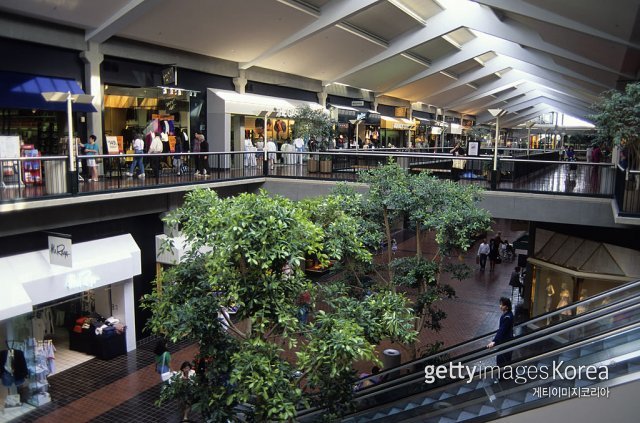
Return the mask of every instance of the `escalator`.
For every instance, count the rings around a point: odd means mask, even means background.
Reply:
[[[351,414],[344,416],[342,421],[352,423],[376,421],[385,422],[431,422],[488,421],[534,409],[573,398],[607,396],[612,387],[640,379],[640,281],[635,281],[523,323],[514,327],[515,339],[500,345],[500,349],[486,350],[485,345],[494,337],[492,333],[449,348],[431,356],[416,360],[373,376],[383,381],[356,394]],[[319,420],[324,412],[320,409],[309,409],[298,412],[297,421],[308,422]],[[501,368],[495,366],[496,355],[512,353],[511,365]]]

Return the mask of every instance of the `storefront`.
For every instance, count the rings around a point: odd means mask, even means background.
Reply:
[[[416,122],[410,119],[399,117],[395,117],[381,116],[380,134],[381,138],[381,144],[385,147],[391,147],[402,148],[409,147],[410,141],[412,145],[415,138]]]
[[[337,145],[336,148],[350,148],[355,146],[355,142],[364,147],[369,146],[379,147],[380,113],[366,108],[345,106],[334,104],[328,105],[332,118],[338,122],[338,130],[337,136],[343,135],[344,145]]]
[[[133,88],[110,85],[105,85],[104,106],[104,128],[105,136],[113,136],[117,137],[120,150],[124,152],[129,148],[136,134],[145,135],[156,132],[167,134],[167,151],[174,151],[176,140],[182,139],[185,148],[189,148],[188,140],[191,133],[190,116],[193,101],[198,92],[179,88],[159,87]],[[186,138],[181,134],[185,132]]]
[[[533,317],[587,298],[640,277],[640,263],[638,259],[639,251],[607,243],[598,242],[545,230],[539,229],[536,232],[536,245],[534,257],[527,259],[532,269],[531,301],[530,308]]]
[[[51,239],[49,249],[0,258],[0,274],[13,276],[3,282],[3,294],[0,298],[0,342],[4,350],[0,355],[3,360],[2,383],[6,388],[0,396],[8,406],[38,406],[50,401],[47,377],[95,356],[106,360],[136,348],[135,303],[133,277],[141,273],[140,250],[130,234],[70,245],[71,241],[63,237]],[[7,357],[15,357],[10,371],[5,367]],[[56,363],[55,356],[64,357],[63,363]]]
[[[207,135],[210,151],[220,152],[241,151],[245,150],[245,140],[250,140],[254,145],[263,138],[265,142],[271,139],[277,142],[280,151],[285,144],[291,152],[292,128],[294,121],[289,118],[299,106],[308,106],[314,109],[323,108],[320,104],[301,100],[285,99],[255,94],[242,94],[232,91],[213,89],[207,89]],[[243,158],[239,156],[225,159],[220,165],[226,167],[238,167],[243,166]]]

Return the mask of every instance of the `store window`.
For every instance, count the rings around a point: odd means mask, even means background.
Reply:
[[[175,145],[183,131],[187,135],[186,140],[191,133],[190,122],[190,113],[192,105],[195,105],[194,91],[178,89],[158,87],[137,88],[105,85],[104,106],[104,128],[105,136],[117,136],[119,147],[125,152],[130,146],[136,134],[145,135],[152,132],[167,133],[167,152],[174,151]]]

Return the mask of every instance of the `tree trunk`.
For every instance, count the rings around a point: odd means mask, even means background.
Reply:
[[[396,293],[396,288],[393,282],[393,271],[391,267],[392,255],[391,247],[392,241],[388,216],[388,211],[386,205],[383,209],[383,212],[385,231],[387,239],[387,247],[388,269],[388,274],[389,276],[388,283],[391,287],[393,292]]]

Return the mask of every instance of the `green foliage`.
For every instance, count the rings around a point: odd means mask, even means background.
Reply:
[[[469,269],[463,264],[454,264],[449,261],[450,257],[468,250],[476,234],[486,231],[491,223],[489,214],[477,206],[482,190],[474,185],[462,185],[449,181],[443,181],[427,173],[412,175],[390,160],[388,165],[361,173],[361,181],[370,184],[370,192],[365,207],[371,212],[362,214],[363,218],[373,220],[384,231],[389,244],[391,240],[390,228],[394,220],[406,218],[416,231],[416,257],[391,260],[390,253],[388,261],[391,289],[395,284],[408,286],[414,290],[414,300],[412,306],[415,316],[415,329],[419,331],[426,327],[438,331],[441,327],[441,322],[447,315],[435,305],[441,300],[454,297],[456,293],[451,286],[440,282],[443,272],[461,280],[469,276]],[[432,233],[439,251],[430,261],[422,256],[420,244],[423,232]],[[417,348],[413,343],[413,354],[417,355]]]
[[[451,181],[444,181],[425,173],[421,173],[412,177],[411,182],[412,202],[406,207],[411,221],[422,226],[425,230],[435,232],[436,239],[441,255],[447,255],[455,251],[462,252],[467,251],[471,244],[475,235],[488,229],[491,221],[490,215],[484,210],[477,206],[482,190],[474,185],[461,185]]]
[[[319,142],[318,147],[319,151],[324,151],[328,149],[329,141],[334,135],[336,122],[331,118],[326,110],[318,109],[312,109],[309,105],[304,105],[296,108],[293,114],[289,118],[295,120],[292,129],[292,133],[295,139],[299,137],[308,140],[315,137]]]
[[[410,343],[415,341],[417,334],[413,329],[413,317],[409,302],[404,294],[387,291],[370,293],[362,298],[348,295],[348,289],[345,285],[339,283],[328,284],[322,287],[322,298],[332,309],[333,314],[345,318],[352,318],[362,327],[367,341],[373,344],[377,344],[383,339],[387,338],[394,342]]]
[[[600,138],[605,142],[618,144],[625,143],[636,153],[636,157],[640,157],[640,122],[640,83],[636,82],[627,84],[624,91],[611,90],[602,94],[599,101],[593,107],[597,112],[590,116],[596,125]]]
[[[279,197],[272,197],[263,192],[220,199],[213,191],[197,190],[186,195],[184,206],[168,214],[165,220],[168,225],[180,229],[189,242],[189,250],[182,262],[160,275],[157,282],[162,287],[143,298],[143,306],[152,312],[148,327],[153,333],[162,334],[174,341],[186,339],[198,342],[200,367],[194,391],[168,387],[161,397],[163,401],[176,398],[196,405],[208,421],[225,421],[233,418],[235,406],[248,405],[249,418],[258,421],[282,421],[294,419],[296,406],[312,401],[321,405],[331,405],[331,414],[337,416],[346,409],[352,391],[353,363],[357,360],[376,361],[375,346],[370,340],[384,338],[411,339],[411,313],[403,298],[382,294],[362,303],[349,312],[331,313],[320,312],[305,325],[298,320],[301,294],[309,297],[309,306],[314,309],[316,289],[306,277],[301,266],[306,256],[314,256],[324,263],[330,258],[364,266],[371,262],[371,257],[362,240],[360,222],[344,210],[357,207],[362,198],[337,195],[298,203]],[[237,306],[237,314],[224,318],[224,310]],[[297,352],[297,362],[291,359],[293,351]],[[361,316],[371,316],[366,322]],[[302,371],[303,377],[293,376]]]

